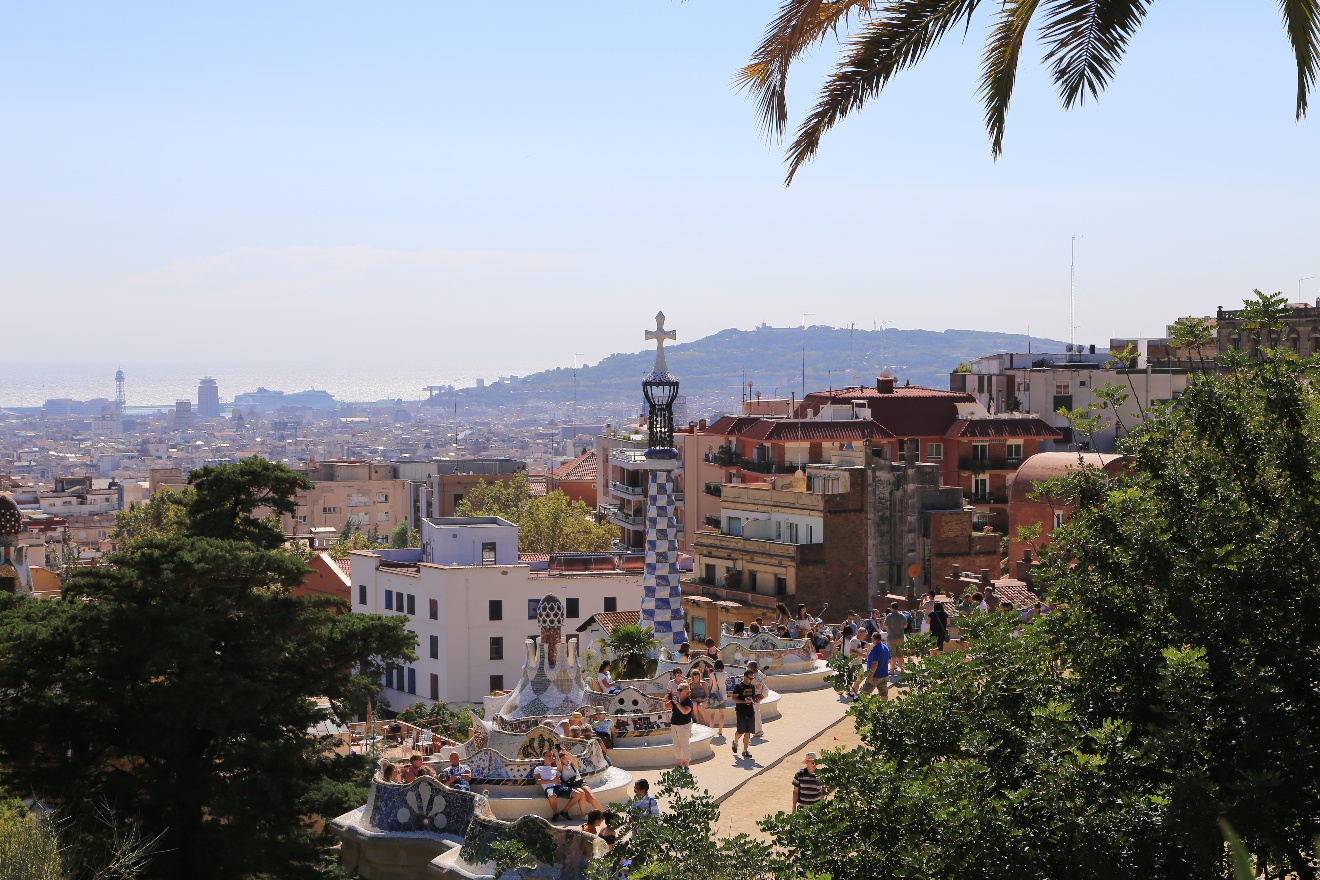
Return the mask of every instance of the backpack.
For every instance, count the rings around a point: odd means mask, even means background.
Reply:
[[[904,634],[910,634],[913,630],[913,618],[910,612],[903,612],[906,621],[904,625]]]

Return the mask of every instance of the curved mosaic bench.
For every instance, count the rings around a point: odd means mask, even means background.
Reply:
[[[609,769],[610,763],[599,741],[563,738],[549,728],[537,727],[519,736],[490,731],[479,721],[474,727],[474,736],[466,743],[446,750],[425,763],[433,768],[444,767],[450,751],[458,752],[461,762],[469,766],[474,774],[470,784],[473,789],[495,786],[538,786],[532,776],[533,769],[542,764],[544,752],[563,746],[580,761],[582,777],[588,781]],[[400,767],[407,762],[394,762]]]
[[[493,817],[487,799],[479,794],[452,789],[429,777],[423,777],[409,784],[396,784],[373,778],[365,815],[371,827],[384,831],[397,832],[429,831],[456,834],[462,834],[474,816]]]
[[[755,661],[766,676],[809,673],[815,670],[818,659],[815,651],[805,639],[785,639],[762,633],[741,637],[726,634],[721,635],[721,652],[726,666],[744,667],[750,662]]]
[[[461,848],[442,857],[441,866],[455,868],[454,874],[468,876],[493,873],[491,845],[497,841],[518,840],[541,865],[554,867],[560,880],[581,880],[591,859],[607,854],[606,844],[600,837],[574,829],[558,828],[539,816],[525,816],[512,821],[483,818],[473,819]]]

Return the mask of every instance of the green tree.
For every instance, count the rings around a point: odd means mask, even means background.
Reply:
[[[615,525],[595,523],[592,509],[580,500],[572,500],[559,490],[543,496],[532,496],[526,473],[519,471],[512,480],[489,482],[483,480],[466,495],[456,511],[459,516],[499,516],[519,526],[519,550],[524,553],[607,552],[619,533]]]
[[[391,532],[388,544],[391,549],[398,549],[415,548],[421,546],[420,534],[417,530],[409,528],[407,522],[400,522]]]
[[[788,151],[787,183],[816,153],[823,135],[841,120],[880,94],[899,72],[917,65],[936,45],[951,34],[958,40],[970,30],[982,0],[786,0],[738,79],[755,97],[763,125],[774,136],[782,136],[788,120],[787,83],[790,67],[803,54],[826,39],[850,31],[843,54],[819,92],[816,105],[802,123]],[[1013,92],[1022,49],[1033,24],[1044,47],[1044,59],[1065,109],[1099,97],[1122,59],[1131,36],[1142,23],[1153,0],[1010,0],[986,5],[992,20],[983,57],[979,92],[994,156],[1002,151],[1006,115]],[[1306,115],[1309,94],[1320,68],[1320,6],[1310,0],[1280,0],[1284,26],[1297,68],[1295,111],[1299,120]]]
[[[660,648],[660,641],[654,636],[653,628],[636,625],[621,625],[612,629],[609,634],[602,642],[602,646],[620,668],[616,669],[614,677],[625,679],[639,679],[647,677],[649,657]]]
[[[411,658],[415,640],[398,617],[340,613],[346,604],[330,597],[293,597],[291,591],[309,569],[284,549],[279,525],[253,516],[258,510],[288,511],[305,479],[277,464],[249,460],[194,471],[190,478],[194,492],[182,534],[145,536],[100,567],[81,571],[66,584],[62,600],[35,600],[11,594],[0,601],[0,784],[57,803],[77,821],[104,802],[139,818],[145,835],[165,834],[146,876],[220,878],[266,875],[288,878],[318,876],[328,863],[323,841],[306,825],[306,817],[320,811],[346,809],[362,795],[363,759],[338,757],[312,729],[326,717],[313,698],[327,696],[342,717],[374,691],[385,662]]]
[[[175,537],[185,534],[188,523],[188,508],[195,499],[195,492],[190,487],[177,491],[162,486],[143,504],[134,503],[116,514],[116,524],[110,535],[121,552],[129,550],[138,542],[148,538]]]
[[[1011,619],[994,614],[963,621],[972,641],[968,654],[935,657],[914,670],[904,700],[864,702],[856,711],[864,746],[825,761],[824,781],[835,793],[827,804],[766,823],[793,868],[819,867],[836,877],[1082,877],[1119,875],[1184,878],[1224,877],[1230,870],[1222,827],[1233,827],[1258,868],[1271,877],[1315,878],[1320,812],[1320,696],[1313,684],[1320,672],[1320,548],[1311,537],[1320,527],[1320,363],[1269,346],[1221,375],[1197,374],[1178,405],[1156,407],[1119,443],[1130,467],[1117,475],[1082,465],[1050,489],[1076,509],[1042,552],[1038,583],[1048,587],[1055,612],[1011,639]],[[1257,317],[1263,331],[1278,325],[1279,312],[1266,302]]]

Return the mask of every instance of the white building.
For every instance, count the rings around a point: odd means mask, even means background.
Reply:
[[[408,615],[408,628],[417,635],[417,662],[387,670],[383,697],[396,712],[419,700],[455,704],[479,703],[490,692],[514,687],[525,657],[524,640],[537,633],[536,610],[541,597],[554,592],[566,606],[566,631],[600,612],[641,609],[642,573],[638,571],[533,572],[530,565],[517,562],[518,527],[496,517],[423,519],[423,549],[359,551],[351,555],[352,603],[353,612]]]

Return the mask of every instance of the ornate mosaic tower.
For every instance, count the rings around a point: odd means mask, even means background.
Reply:
[[[673,441],[673,406],[679,387],[678,379],[668,373],[663,346],[665,341],[676,339],[676,332],[664,328],[665,317],[662,311],[656,315],[656,331],[646,331],[645,338],[657,342],[657,351],[654,369],[642,380],[643,393],[648,404],[648,448],[645,454],[648,483],[646,519],[646,558],[641,605],[641,627],[651,626],[662,647],[674,650],[686,640],[679,578],[675,486],[674,474],[679,464],[679,456]]]

